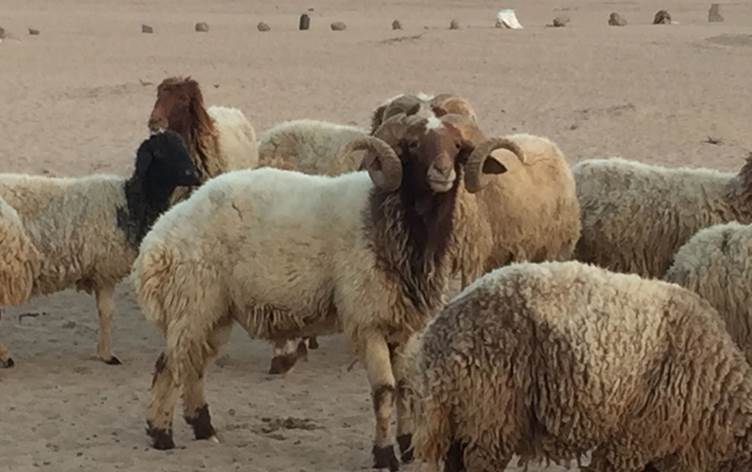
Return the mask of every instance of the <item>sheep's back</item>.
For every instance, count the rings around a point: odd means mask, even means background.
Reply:
[[[752,363],[752,298],[749,291],[749,282],[752,278],[752,226],[733,222],[726,224],[716,225],[700,230],[685,244],[677,251],[672,265],[666,273],[664,279],[682,286],[702,296],[718,311],[726,328],[739,347],[745,352],[748,360]]]
[[[259,159],[261,163],[279,161],[292,163],[298,171],[309,174],[316,174],[333,176],[352,171],[357,170],[363,155],[363,151],[356,151],[347,156],[340,156],[339,152],[342,147],[355,139],[367,136],[367,131],[356,127],[321,121],[304,119],[284,122],[276,125],[262,133],[259,139]]]
[[[258,153],[255,130],[242,111],[234,108],[219,106],[210,106],[207,111],[214,123],[218,136],[218,145],[226,163],[228,171],[232,170],[257,167],[258,161]]]
[[[479,438],[478,431],[507,435],[518,453],[547,456],[553,459],[574,458],[577,453],[609,440],[617,432],[660,454],[700,443],[700,455],[711,456],[705,449],[719,451],[732,444],[735,431],[714,425],[723,418],[740,418],[740,404],[749,399],[749,367],[716,320],[717,315],[707,302],[678,286],[625,274],[617,274],[575,262],[513,265],[493,271],[477,281],[456,297],[427,329],[422,341],[423,392],[451,406],[450,414],[460,436]],[[707,417],[704,412],[709,408],[717,408]]]
[[[164,261],[173,271],[185,266],[185,278],[192,272],[211,274],[212,282],[223,295],[224,310],[231,309],[236,319],[253,335],[266,338],[296,329],[307,316],[307,323],[314,323],[316,318],[329,316],[335,299],[334,286],[347,279],[347,270],[368,262],[369,254],[362,233],[362,210],[372,185],[367,175],[353,173],[335,178],[315,176],[269,168],[225,173],[209,181],[196,191],[189,200],[180,203],[161,216],[144,239],[134,271],[137,286],[144,283],[148,275],[150,261]],[[190,286],[205,286],[206,282],[198,278],[192,282],[183,283],[186,294]],[[174,297],[165,293],[157,296]],[[190,221],[201,223],[185,224]]]
[[[0,175],[0,196],[16,209],[31,242],[40,254],[40,268],[35,283],[34,293],[45,294],[76,286],[87,290],[92,288],[92,283],[113,284],[128,274],[130,263],[135,256],[135,249],[129,246],[124,232],[118,228],[118,208],[127,209],[123,186],[125,180],[119,176],[97,175],[78,178],[55,178],[14,174]]]
[[[733,219],[733,213],[725,199],[728,182],[734,175],[708,169],[666,168],[618,158],[582,161],[573,167],[582,224],[581,237],[575,249],[575,257],[582,262],[589,262],[617,272],[631,272],[647,277],[662,277],[669,266],[675,251],[700,228]]]

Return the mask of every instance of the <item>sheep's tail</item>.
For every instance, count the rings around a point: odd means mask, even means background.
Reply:
[[[174,309],[179,309],[179,306],[169,306],[182,299],[169,293],[174,287],[173,283],[177,261],[172,251],[162,244],[148,246],[142,245],[142,249],[134,262],[131,277],[136,296],[146,319],[155,324],[163,334],[166,334],[169,322]]]

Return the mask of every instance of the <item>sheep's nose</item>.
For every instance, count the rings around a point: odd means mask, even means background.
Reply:
[[[441,175],[445,177],[450,177],[453,170],[453,167],[450,162],[438,162],[434,165],[434,169]]]

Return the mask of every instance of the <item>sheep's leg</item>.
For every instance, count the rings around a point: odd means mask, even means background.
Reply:
[[[184,375],[183,390],[184,419],[193,428],[195,439],[200,440],[212,438],[216,440],[216,433],[211,423],[209,408],[204,395],[205,370],[210,360],[218,354],[222,346],[228,341],[232,327],[232,319],[228,317],[219,322],[209,336],[207,341],[195,356],[191,356],[192,362],[182,371]]]
[[[111,340],[112,318],[114,310],[114,286],[108,286],[106,287],[96,287],[95,291],[97,307],[99,319],[99,329],[97,350],[99,358],[109,365],[121,365],[120,360],[111,353]]]
[[[10,352],[4,345],[0,343],[0,367],[5,368],[12,368],[15,364],[13,360],[10,356]]]
[[[270,365],[269,374],[283,374],[289,372],[294,366],[299,358],[307,359],[307,349],[305,339],[281,339],[273,341],[274,347],[274,354]]]
[[[392,472],[399,470],[399,463],[395,455],[393,446],[390,436],[390,423],[396,393],[394,376],[390,360],[390,351],[386,341],[383,336],[377,333],[371,333],[361,345],[360,351],[362,358],[362,362],[366,369],[369,382],[372,389],[372,394],[376,423],[373,451],[375,463],[373,468],[382,469],[388,469]]]
[[[307,341],[307,347],[312,350],[315,350],[319,348],[319,345],[316,337],[314,336],[310,337],[304,338],[305,341]]]
[[[147,433],[152,439],[153,447],[160,450],[174,449],[175,445],[172,436],[172,427],[174,410],[179,394],[179,386],[176,381],[176,375],[175,364],[172,356],[163,352],[156,361],[151,390],[152,397],[147,418]]]
[[[407,373],[406,359],[403,352],[404,345],[389,345],[390,349],[390,359],[392,364],[396,382],[397,434],[397,441],[401,455],[401,459],[403,463],[408,463],[412,462],[414,457],[412,445],[412,437],[414,429],[412,417],[410,410],[410,400],[406,375]]]

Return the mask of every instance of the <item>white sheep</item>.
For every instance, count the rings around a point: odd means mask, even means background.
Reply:
[[[258,141],[259,167],[267,166],[299,171],[303,173],[334,176],[355,170],[360,166],[364,153],[360,151],[348,153],[339,153],[343,147],[354,140],[367,136],[369,131],[358,127],[310,119],[300,119],[280,123],[261,133]]]
[[[24,230],[23,225],[16,211],[0,197],[0,307],[21,304],[31,296],[35,274],[39,272],[40,255]],[[0,343],[0,367],[12,367],[14,363],[7,348]]]
[[[172,420],[178,393],[182,387],[184,415],[198,440],[215,437],[201,381],[208,362],[226,341],[231,326],[237,321],[253,337],[270,340],[345,332],[364,365],[372,390],[377,425],[373,452],[377,468],[399,468],[389,433],[393,404],[397,398],[398,436],[405,424],[400,391],[403,369],[390,361],[391,353],[399,353],[407,339],[444,305],[449,273],[449,256],[455,201],[462,168],[468,169],[465,180],[476,178],[489,166],[490,152],[501,147],[522,153],[515,144],[498,138],[473,148],[451,124],[401,115],[388,119],[375,134],[350,143],[349,149],[368,151],[364,159],[368,172],[351,172],[334,177],[310,175],[270,168],[232,172],[210,180],[185,201],[163,214],[143,241],[132,274],[136,296],[147,319],[156,324],[165,338],[165,350],[157,361],[147,425],[155,448],[172,449]],[[431,152],[439,145],[447,146],[447,153]],[[472,188],[480,189],[482,183],[472,181]]]
[[[582,233],[575,249],[575,258],[583,262],[590,262],[614,271],[635,273],[646,277],[661,278],[670,266],[674,252],[700,229],[711,225],[737,220],[742,223],[752,223],[752,156],[737,174],[701,168],[670,168],[617,158],[587,160],[579,162],[573,167],[582,220]]]
[[[100,358],[108,364],[121,364],[111,351],[111,326],[114,307],[113,294],[116,284],[130,273],[132,263],[136,256],[139,243],[159,214],[167,208],[169,195],[178,186],[198,185],[198,176],[181,138],[170,131],[153,135],[138,147],[134,173],[129,179],[113,175],[95,175],[80,177],[51,177],[22,174],[0,174],[0,197],[15,209],[25,232],[39,255],[39,265],[35,272],[31,296],[55,293],[73,287],[96,295],[100,327],[97,351]],[[3,257],[24,257],[17,247],[10,246],[12,252]],[[18,275],[27,274],[32,264],[27,260]]]
[[[752,292],[750,286],[752,279],[752,226],[732,222],[727,224],[715,225],[700,230],[675,253],[673,263],[664,276],[664,280],[678,284],[699,294],[718,310],[731,336],[746,355],[748,360],[752,363]]]
[[[410,342],[406,352],[412,375],[409,387],[415,425],[415,455],[436,469],[442,460],[446,471],[503,471],[516,453],[524,463],[543,459],[566,463],[592,451],[589,471],[638,472],[645,470],[698,471],[743,471],[752,467],[752,369],[721,325],[714,307],[697,295],[674,284],[606,271],[595,266],[573,262],[517,263],[486,274],[453,299],[426,329]]]
[[[247,168],[255,168],[258,164],[258,151],[255,130],[242,111],[231,107],[217,106],[205,107],[202,93],[198,82],[189,77],[170,77],[163,80],[157,88],[157,97],[148,121],[148,127],[153,132],[166,129],[176,132],[182,137],[188,148],[202,183],[215,176],[228,171]],[[177,188],[171,199],[171,204],[186,198],[192,190],[185,188]]]

